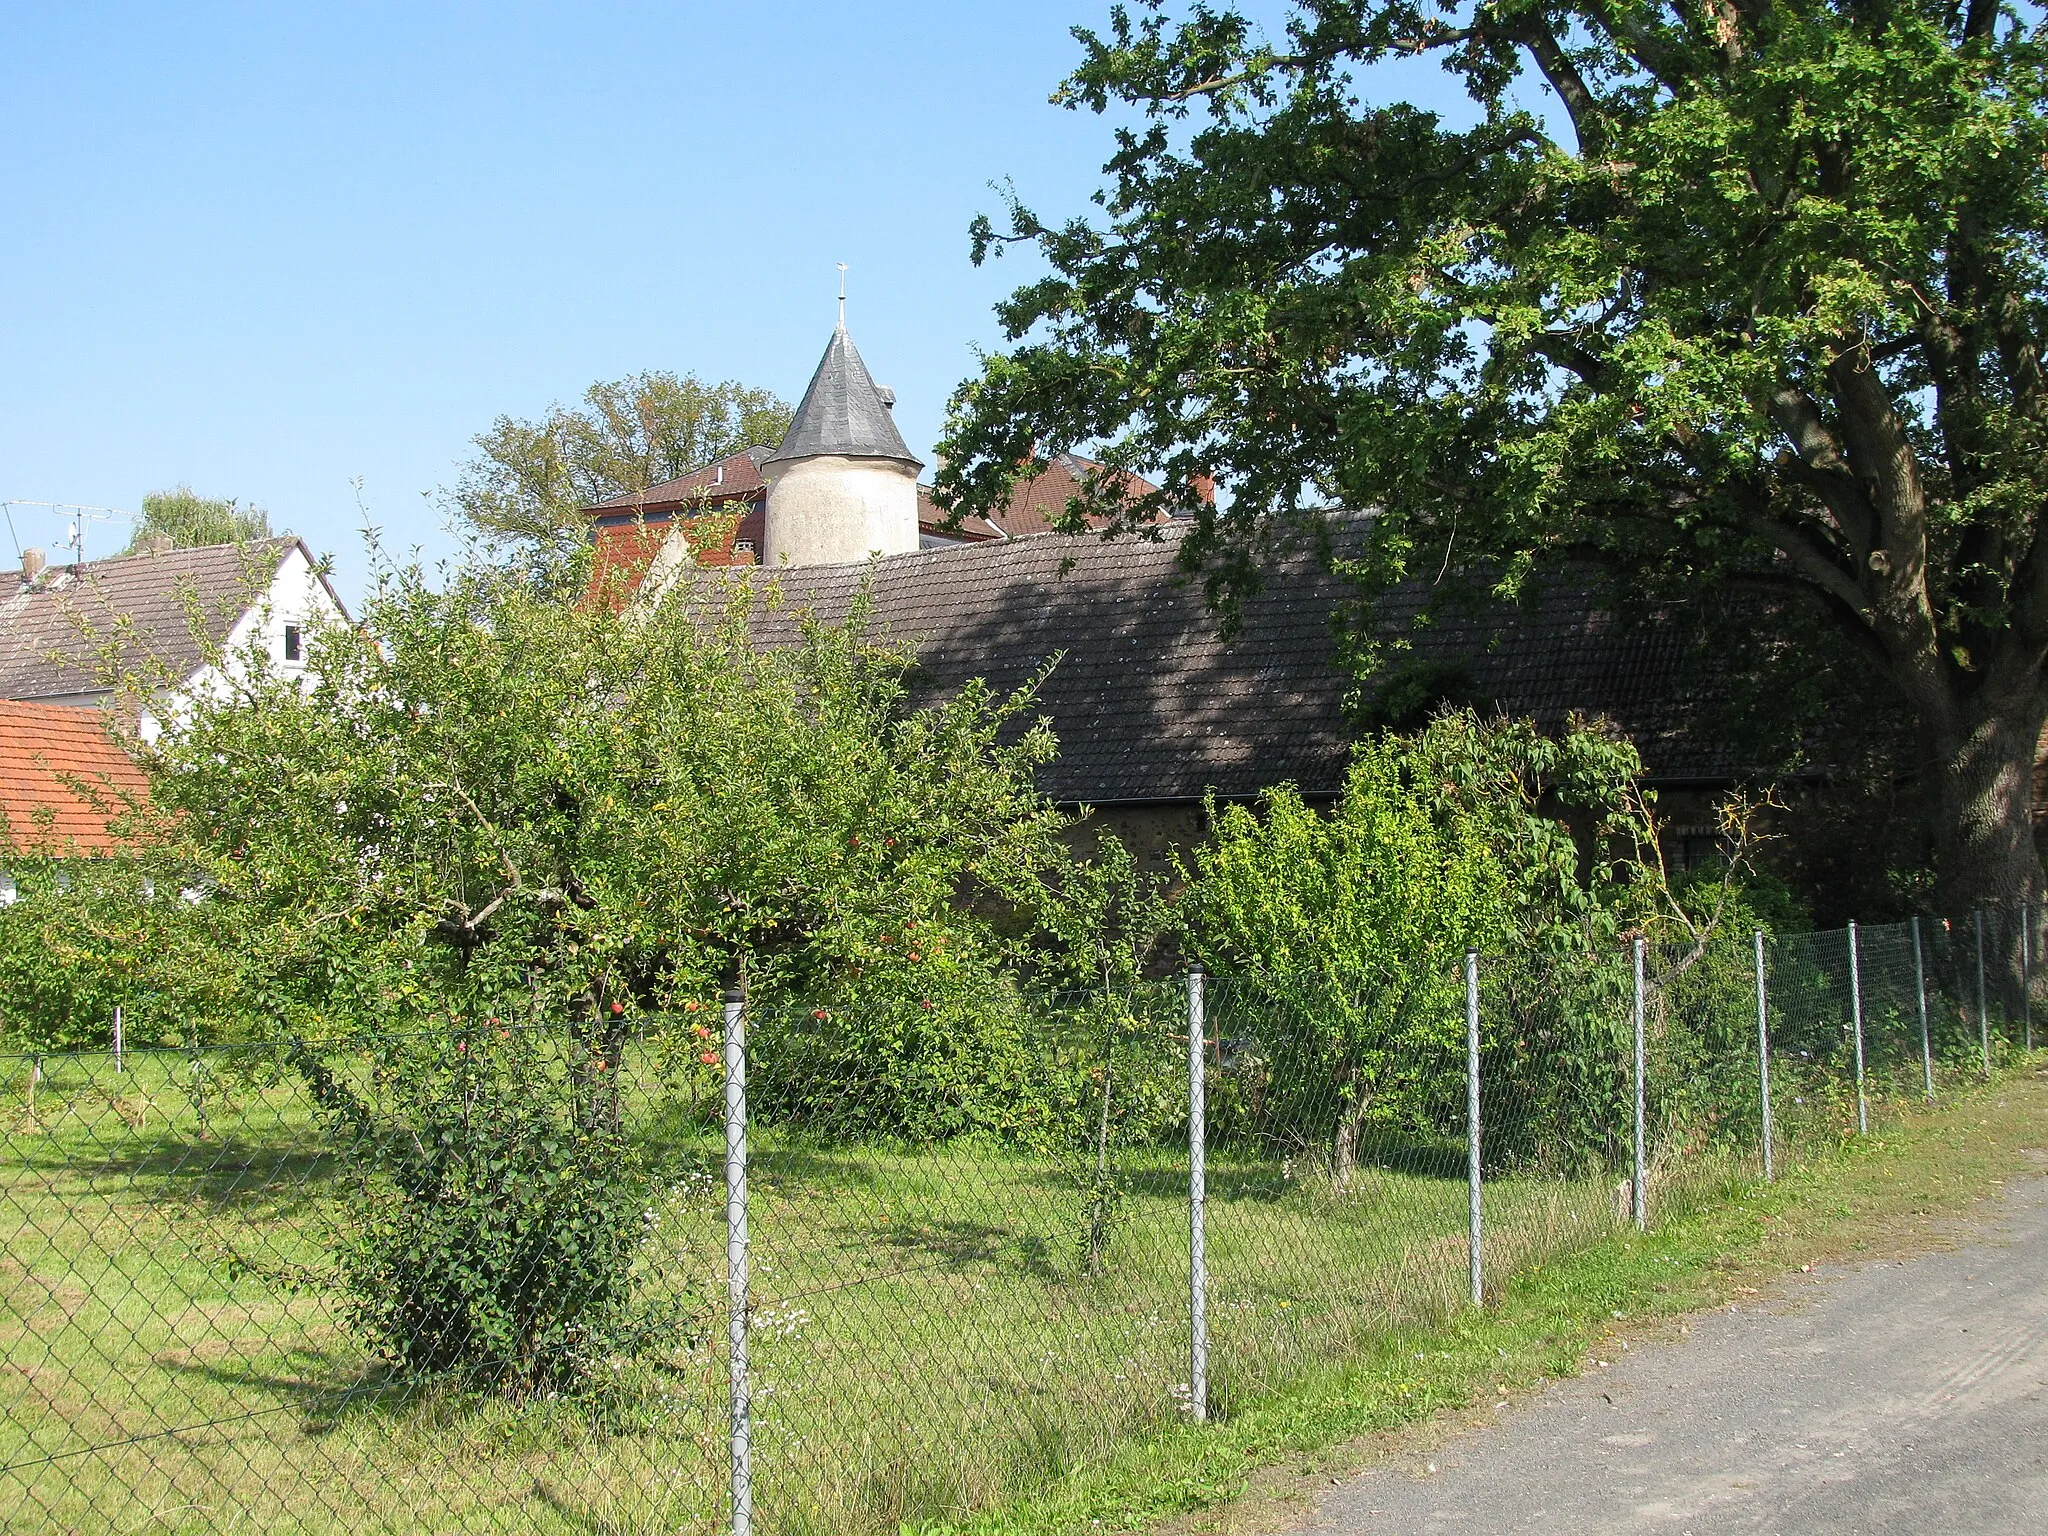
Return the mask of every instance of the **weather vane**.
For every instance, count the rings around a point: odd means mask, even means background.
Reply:
[[[839,305],[839,327],[844,329],[846,296],[845,281],[845,274],[848,269],[846,263],[840,261],[837,265],[840,276],[838,301]]]

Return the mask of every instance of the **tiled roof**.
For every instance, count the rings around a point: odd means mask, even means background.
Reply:
[[[893,396],[875,385],[842,323],[835,331],[785,435],[766,463],[823,455],[885,459],[919,467],[919,462],[907,447],[892,417]]]
[[[1284,780],[1321,795],[1339,788],[1352,735],[1342,705],[1352,682],[1338,664],[1333,618],[1353,592],[1306,556],[1285,560],[1245,608],[1238,636],[1226,644],[1199,588],[1175,564],[1181,530],[1169,528],[1156,540],[1047,536],[938,549],[881,560],[872,567],[877,628],[918,648],[917,687],[940,696],[979,676],[1003,691],[1025,683],[1049,658],[1065,653],[1038,696],[1060,739],[1060,757],[1041,773],[1041,787],[1063,803],[1191,800],[1211,789],[1225,797],[1247,797]],[[1734,770],[1723,747],[1686,728],[1688,703],[1697,702],[1696,649],[1665,627],[1623,628],[1601,614],[1582,587],[1557,581],[1527,610],[1439,620],[1417,636],[1416,659],[1461,669],[1463,699],[1486,712],[1532,717],[1553,730],[1574,710],[1607,715],[1636,737],[1657,780],[1725,780]],[[755,621],[765,643],[793,639],[798,610],[840,618],[869,572],[866,566],[796,568],[778,574],[785,603]],[[1393,593],[1384,607],[1386,631],[1401,632],[1428,592],[1418,583]]]
[[[633,521],[596,527],[593,534],[593,557],[585,601],[602,603],[608,608],[616,608],[638,588],[674,528],[665,517],[658,521]]]
[[[245,544],[199,547],[49,568],[31,585],[16,571],[0,573],[0,698],[33,699],[104,690],[101,647],[118,636],[121,668],[183,681],[203,664],[204,652],[190,621],[196,611],[205,640],[218,644],[269,585],[288,552],[300,545],[294,536],[281,536]]]
[[[964,517],[957,529],[947,526],[948,514],[937,505],[931,485],[921,483],[917,485],[920,533],[931,537],[958,542],[976,542],[1005,537],[1006,531],[992,520],[980,517]]]
[[[109,732],[109,715],[99,708],[0,702],[0,847],[9,843],[56,852],[93,852],[115,847],[119,841],[107,824],[127,811],[123,793],[140,797],[147,792],[147,779]]]
[[[989,519],[1008,537],[1023,537],[1052,531],[1056,521],[1064,515],[1068,502],[1080,494],[1082,478],[1090,471],[1100,468],[1098,462],[1065,452],[1049,459],[1041,473],[1015,486],[1005,507]],[[1132,496],[1152,494],[1158,487],[1136,475],[1125,475],[1125,490]],[[978,520],[969,519],[962,526],[972,528]]]
[[[601,519],[609,515],[657,514],[729,500],[757,497],[765,486],[759,468],[771,450],[762,446],[729,454],[673,479],[654,485],[642,491],[622,493],[584,509],[586,514]]]

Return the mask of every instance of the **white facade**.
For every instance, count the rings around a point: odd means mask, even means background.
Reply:
[[[241,674],[252,654],[260,654],[275,673],[296,680],[304,677],[311,636],[322,627],[346,623],[346,614],[313,563],[303,543],[289,548],[264,594],[237,621],[225,639],[228,672]],[[188,687],[194,692],[217,689],[223,680],[219,669],[208,666],[193,676]]]
[[[302,544],[294,544],[285,554],[265,591],[237,618],[223,641],[223,662],[200,666],[173,698],[157,701],[155,710],[144,709],[137,726],[144,740],[155,739],[165,717],[174,716],[186,698],[222,696],[258,663],[277,676],[303,684],[313,638],[324,628],[349,622],[344,610]]]
[[[786,565],[821,565],[859,563],[873,556],[915,552],[919,547],[917,465],[892,459],[856,458],[828,454],[767,464],[763,471],[767,484],[763,562],[770,570]]]

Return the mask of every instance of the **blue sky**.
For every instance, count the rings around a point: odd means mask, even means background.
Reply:
[[[833,325],[836,261],[850,264],[849,326],[877,378],[897,388],[905,436],[928,459],[949,389],[972,369],[972,345],[996,342],[990,304],[1028,273],[1014,258],[977,271],[967,261],[967,221],[998,206],[989,182],[1008,176],[1043,215],[1080,211],[1110,148],[1109,125],[1045,101],[1078,54],[1067,28],[1101,20],[1108,0],[1014,0],[1010,3],[421,4],[6,4],[0,86],[0,497],[137,507],[145,491],[178,483],[255,502],[338,560],[345,595],[361,590],[358,496],[391,545],[444,555],[450,543],[424,493],[452,481],[470,438],[500,412],[529,417],[600,378],[658,366],[800,393]],[[21,542],[56,543],[61,524],[17,510]],[[88,552],[111,553],[126,531],[88,527]]]

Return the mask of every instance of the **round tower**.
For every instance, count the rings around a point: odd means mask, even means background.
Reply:
[[[783,440],[760,467],[767,485],[763,561],[768,567],[854,563],[872,556],[913,552],[919,548],[917,476],[922,464],[909,451],[892,418],[893,396],[875,385],[842,324],[837,328]]]

